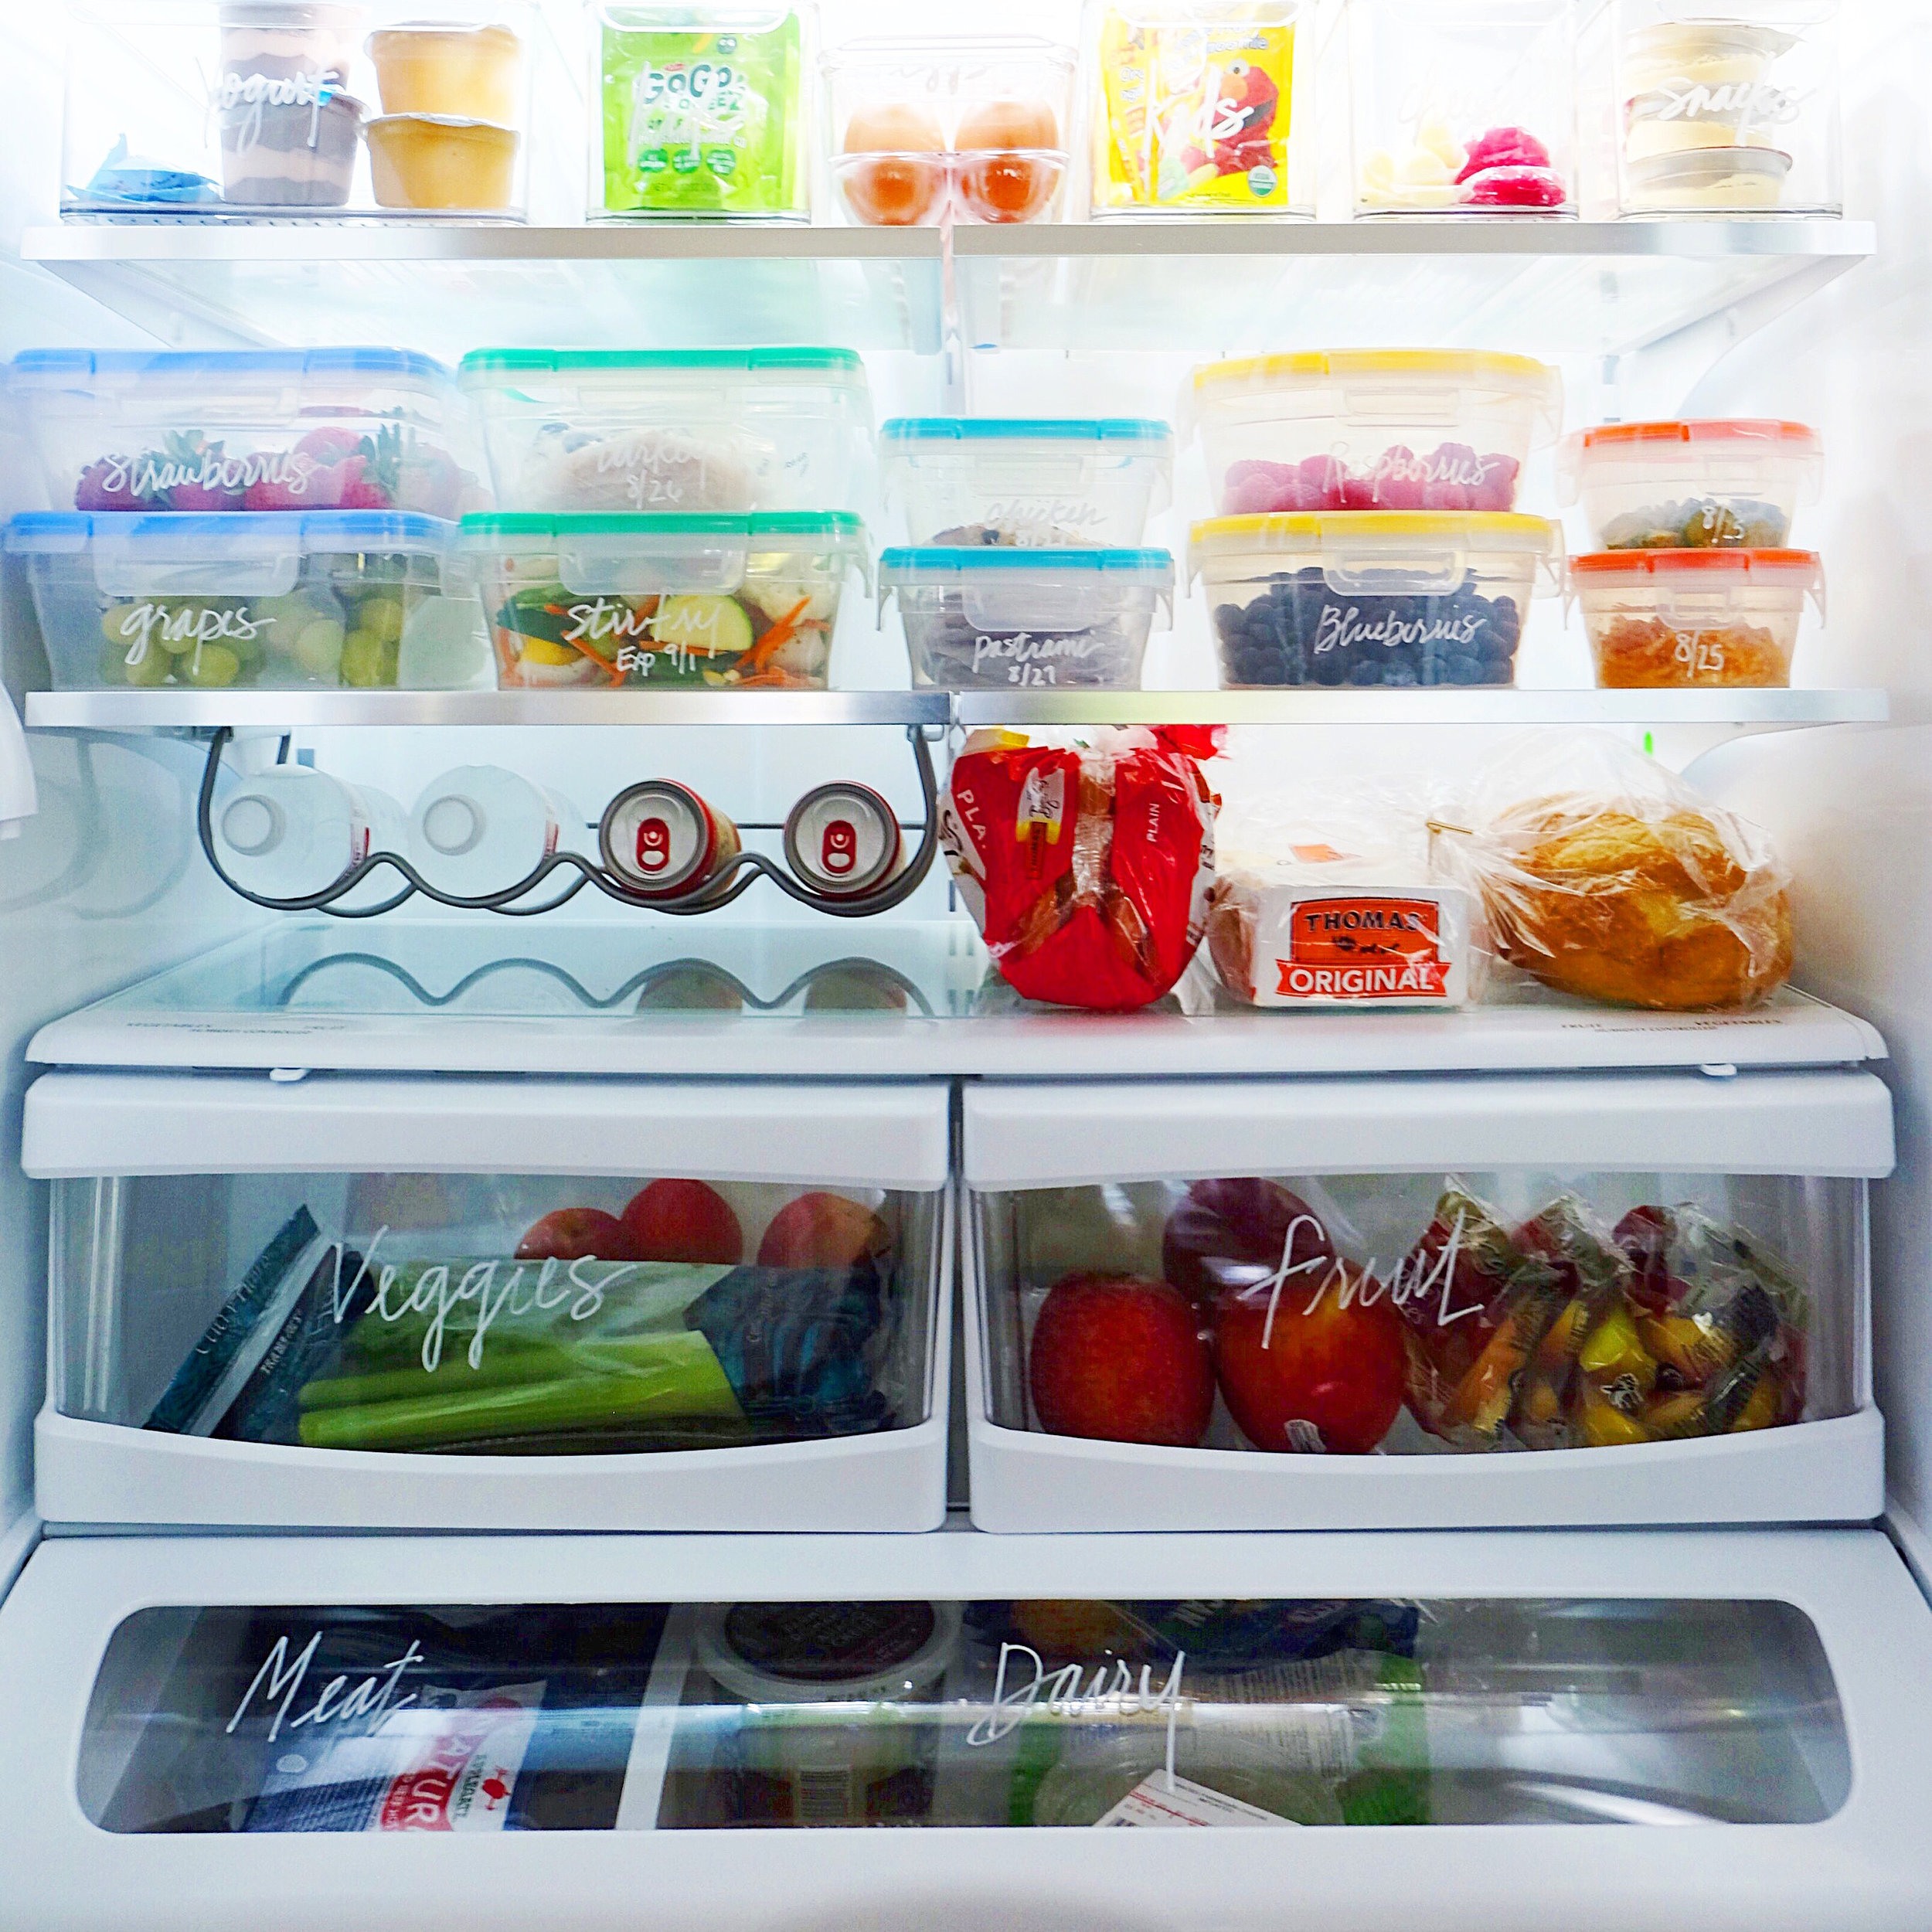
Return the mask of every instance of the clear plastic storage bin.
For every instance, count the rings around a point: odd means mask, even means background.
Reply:
[[[1602,426],[1568,437],[1560,449],[1557,470],[1559,500],[1566,505],[1581,501],[1595,543],[1604,550],[1719,547],[1779,548],[1787,543],[1797,508],[1817,501],[1822,480],[1822,443],[1818,432],[1802,424],[1768,420],[1724,419],[1649,422]]]
[[[51,502],[88,512],[303,512],[323,509],[396,510],[448,519],[486,505],[467,409],[448,369],[427,357],[386,348],[223,352],[164,352],[33,349],[15,356],[7,382],[36,453]]]
[[[1615,131],[1621,210],[1626,215],[1793,213],[1836,216],[1842,213],[1837,0],[1736,0],[1715,7],[1705,0],[1614,0],[1612,23],[1618,120]]]
[[[1243,215],[1312,217],[1315,211],[1316,6],[1309,0],[1088,0],[1084,22],[1092,211],[1097,215]]]
[[[682,0],[586,0],[585,27],[590,58],[589,213],[593,219],[615,216],[808,219],[811,209],[811,80],[817,28],[815,0],[723,0],[694,6]]]
[[[1519,514],[1371,512],[1249,516],[1216,519],[1192,526],[1189,578],[1202,577],[1210,607],[1223,687],[1253,689],[1321,685],[1400,688],[1513,685],[1516,656],[1532,597],[1554,587],[1561,546],[1556,526]]]
[[[947,1097],[944,1083],[700,1086],[316,1076],[294,1087],[243,1077],[53,1073],[34,1087],[25,1159],[51,1187],[52,1377],[37,1465],[49,1515],[73,1520],[526,1528],[930,1529],[943,1512]]]
[[[1356,215],[1565,216],[1577,213],[1576,7],[1573,0],[1354,0],[1349,9],[1349,56],[1353,118],[1353,212]]]
[[[1476,352],[1402,350],[1313,352],[1268,355],[1206,364],[1193,372],[1191,402],[1219,515],[1279,512],[1373,509],[1505,512],[1514,508],[1523,464],[1532,451],[1554,440],[1560,428],[1563,393],[1559,371],[1525,357]]]
[[[727,513],[858,509],[872,437],[869,394],[860,356],[845,348],[791,348],[748,350],[597,351],[483,349],[464,356],[458,379],[479,410],[499,509],[515,512]]]
[[[496,515],[465,519],[460,543],[481,583],[502,686],[825,689],[843,585],[855,566],[870,586],[869,556],[862,523],[849,514],[805,512],[748,516]]]
[[[56,689],[88,689],[110,687],[451,689],[490,682],[488,651],[474,597],[446,573],[451,526],[428,518],[372,512],[318,512],[300,517],[267,515],[118,516],[70,512],[22,514],[7,526],[6,549],[24,561]]]
[[[934,546],[886,549],[879,560],[879,607],[897,598],[915,686],[952,689],[1138,689],[1148,636],[1158,611],[1171,617],[1174,568],[1168,553],[1158,549],[969,549]]]
[[[1150,512],[1165,507],[1171,485],[1172,434],[1166,423],[1138,419],[1012,419],[893,418],[880,430],[880,461],[887,500],[902,506],[910,539],[922,545],[1049,546],[1138,545]]]
[[[973,223],[1012,223],[1053,219],[1060,213],[1072,141],[1075,52],[1043,39],[990,38],[957,43],[879,39],[850,42],[823,59],[828,168],[839,208],[849,219],[866,226],[934,224],[947,216]]]
[[[1825,586],[1820,559],[1813,553],[1776,549],[1711,549],[1599,553],[1572,558],[1568,566],[1569,594],[1582,609],[1599,685],[1607,688],[1786,687],[1806,601],[1824,614]]]
[[[385,215],[522,219],[526,206],[531,73],[538,13],[528,0],[385,0],[369,5],[335,0],[81,0],[70,13],[60,209],[67,218],[203,219]]]

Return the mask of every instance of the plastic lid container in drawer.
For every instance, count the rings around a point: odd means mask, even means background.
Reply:
[[[1139,419],[975,419],[893,418],[880,431],[881,463],[888,498],[903,505],[910,533],[918,544],[1036,547],[1138,545],[1150,512],[1165,506],[1171,485],[1172,433],[1165,423]]]
[[[842,586],[855,566],[870,586],[869,556],[863,523],[848,513],[791,512],[742,516],[506,514],[465,519],[458,541],[478,580],[495,649],[500,685],[824,690]]]
[[[449,370],[427,357],[395,349],[349,347],[285,351],[180,352],[29,349],[13,359],[8,380],[55,505],[91,512],[398,510],[448,519],[486,505],[470,444],[469,415]]]
[[[480,613],[472,597],[444,577],[451,525],[426,517],[378,512],[318,512],[306,515],[124,515],[64,512],[22,514],[7,526],[6,549],[24,560],[56,688],[73,690],[121,686],[461,688],[491,682]]]
[[[1581,500],[1597,546],[1606,550],[1725,547],[1774,549],[1786,544],[1797,508],[1817,501],[1822,479],[1822,442],[1817,431],[1802,424],[1769,420],[1728,420],[1647,422],[1599,427],[1566,438],[1557,459],[1558,498],[1566,505]]]
[[[479,409],[499,509],[515,512],[670,514],[855,509],[869,444],[872,412],[862,362],[849,349],[804,347],[751,350],[594,351],[484,349],[464,356],[458,380]]]
[[[1523,464],[1532,451],[1553,441],[1560,427],[1563,386],[1557,370],[1526,357],[1482,352],[1393,350],[1273,355],[1209,364],[1195,370],[1190,394],[1216,504],[1222,515],[1349,509],[1506,512],[1514,508]]]
[[[1610,688],[1781,687],[1788,685],[1791,663],[1807,597],[1824,614],[1824,580],[1819,557],[1813,553],[1779,549],[1707,549],[1593,553],[1572,558],[1568,566],[1569,595],[1581,607],[1600,686]]]
[[[950,689],[1134,689],[1139,688],[1142,661],[1157,610],[1172,614],[1173,568],[1170,553],[1159,549],[922,547],[887,549],[879,558],[879,604],[897,597],[915,686]]]
[[[1197,523],[1192,531],[1188,573],[1205,580],[1225,687],[1329,685],[1410,687],[1512,685],[1529,598],[1554,587],[1561,542],[1556,525],[1526,515],[1374,512],[1230,517]]]

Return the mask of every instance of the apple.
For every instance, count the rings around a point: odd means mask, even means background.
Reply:
[[[821,1191],[802,1194],[777,1211],[765,1230],[757,1253],[758,1265],[777,1267],[841,1269],[886,1253],[891,1244],[889,1233],[882,1219],[870,1209],[843,1196]]]
[[[1340,1262],[1311,1284],[1265,1284],[1231,1291],[1216,1304],[1213,1339],[1215,1362],[1223,1400],[1241,1431],[1258,1449],[1364,1454],[1377,1447],[1401,1410],[1406,1388],[1404,1328],[1384,1287]]]
[[[568,1260],[590,1258],[616,1261],[634,1261],[640,1259],[631,1232],[621,1219],[603,1210],[583,1207],[559,1209],[543,1216],[527,1230],[515,1250],[515,1258],[522,1260],[554,1259]]]
[[[1043,1429],[1057,1434],[1179,1447],[1199,1447],[1211,1420],[1214,1396],[1212,1353],[1196,1309],[1186,1296],[1165,1282],[1123,1274],[1073,1273],[1055,1283],[1039,1309],[1031,1344],[1028,1376],[1035,1410]]]
[[[631,1199],[621,1216],[640,1260],[736,1266],[743,1259],[743,1236],[738,1219],[728,1202],[713,1188],[698,1180],[665,1178],[652,1181]]]
[[[1321,1220],[1301,1198],[1274,1182],[1253,1178],[1197,1180],[1169,1216],[1163,1235],[1162,1273],[1165,1280],[1205,1305],[1228,1289],[1248,1287],[1270,1279],[1287,1263],[1303,1270],[1287,1277],[1291,1289],[1304,1282],[1311,1288],[1323,1278],[1325,1264],[1334,1259],[1334,1244]]]

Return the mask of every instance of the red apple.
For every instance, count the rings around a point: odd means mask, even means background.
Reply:
[[[1274,1182],[1253,1178],[1197,1180],[1168,1218],[1163,1237],[1162,1272],[1166,1281],[1206,1305],[1223,1292],[1268,1281],[1287,1263],[1303,1270],[1287,1277],[1291,1288],[1304,1282],[1311,1288],[1321,1281],[1326,1269],[1305,1264],[1332,1260],[1334,1245],[1322,1222],[1300,1197]]]
[[[1260,1285],[1229,1293],[1217,1304],[1213,1351],[1223,1396],[1243,1434],[1259,1449],[1366,1454],[1376,1447],[1396,1419],[1404,1398],[1406,1357],[1402,1321],[1383,1286],[1338,1263],[1328,1276],[1311,1284]]]
[[[640,1260],[736,1266],[743,1258],[743,1236],[738,1219],[728,1202],[713,1188],[698,1180],[665,1178],[652,1181],[628,1202],[621,1216]]]
[[[759,1265],[777,1267],[840,1269],[854,1267],[866,1259],[883,1254],[890,1247],[890,1236],[883,1220],[870,1209],[843,1196],[820,1191],[802,1194],[780,1209],[767,1226],[757,1255]]]
[[[590,1258],[616,1261],[631,1261],[641,1259],[631,1232],[621,1220],[603,1210],[583,1207],[560,1209],[543,1216],[527,1230],[515,1250],[515,1258],[525,1260],[556,1259],[566,1260]]]
[[[1042,1428],[1057,1434],[1182,1447],[1198,1447],[1209,1426],[1214,1395],[1212,1353],[1198,1313],[1187,1298],[1167,1283],[1128,1275],[1077,1273],[1065,1276],[1050,1289],[1036,1320],[1029,1359],[1029,1386]]]

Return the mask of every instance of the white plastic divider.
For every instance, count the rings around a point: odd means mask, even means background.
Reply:
[[[1706,1073],[1396,1077],[1201,1083],[972,1083],[964,1090],[963,1175],[969,1188],[992,1189],[1262,1173],[1391,1172],[1559,1165],[1600,1169],[1884,1177],[1895,1161],[1890,1094],[1876,1076],[1862,1072],[1727,1072],[1723,1077]]]
[[[628,1081],[311,1075],[294,1082],[224,1075],[54,1073],[36,1080],[26,1098],[22,1164],[32,1178],[261,1172],[464,1172],[648,1175],[666,1172],[695,1179],[931,1190],[945,1185],[950,1166],[949,1088],[939,1081],[843,1084],[736,1081]]]

